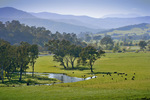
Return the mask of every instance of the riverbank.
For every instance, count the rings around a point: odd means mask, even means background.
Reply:
[[[113,100],[111,99],[120,100],[127,100],[131,99],[135,100],[140,99],[149,99],[150,97],[150,68],[149,64],[150,58],[150,53],[109,53],[111,54],[106,54],[106,56],[97,61],[96,62],[93,68],[94,68],[94,74],[98,77],[93,79],[89,80],[70,83],[55,84],[51,86],[45,86],[13,87],[0,87],[0,99],[3,100],[21,100],[19,99],[26,100],[34,100],[32,99],[41,100],[60,100],[58,99],[65,100]],[[70,76],[82,77],[83,75],[87,76],[91,74],[89,69],[81,70],[75,69],[77,70],[64,70],[58,63],[53,61],[52,56],[48,56],[44,57],[39,57],[35,66],[35,71],[38,72],[46,72],[65,73]],[[132,81],[133,76],[136,77]],[[107,75],[108,71],[111,75],[109,74]],[[31,71],[30,69],[27,71]],[[17,91],[22,91],[20,92]]]

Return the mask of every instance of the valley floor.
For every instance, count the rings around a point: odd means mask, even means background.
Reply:
[[[38,58],[35,67],[35,72],[44,72],[61,73],[65,73],[70,76],[82,77],[82,76],[86,75],[86,77],[91,76],[91,74],[93,74],[97,76],[98,77],[90,80],[89,80],[71,83],[53,84],[55,85],[49,86],[30,86],[8,87],[0,87],[0,100],[54,100],[60,100],[58,99],[65,100],[109,100],[113,99],[118,100],[130,100],[136,99],[134,100],[141,99],[150,99],[150,54],[149,52],[145,53],[142,52],[138,53],[108,53],[94,64],[94,72],[95,73],[91,73],[89,69],[85,68],[81,70],[78,69],[74,70],[64,70],[60,65],[59,67],[59,63],[53,61],[52,56],[43,56]],[[27,70],[31,72],[31,69]],[[106,73],[111,73],[111,75]],[[133,77],[135,77],[134,79],[133,81]]]

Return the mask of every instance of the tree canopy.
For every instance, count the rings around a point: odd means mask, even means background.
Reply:
[[[80,61],[78,61],[84,65],[89,65],[91,70],[92,73],[93,71],[93,66],[96,60],[100,58],[105,52],[101,50],[97,51],[94,47],[90,46],[86,46],[88,47],[83,48],[80,54]]]
[[[25,42],[21,42],[18,46],[14,45],[10,45],[10,43],[1,39],[0,40],[0,73],[1,71],[0,80],[1,78],[3,83],[4,81],[4,73],[5,71],[5,76],[7,76],[8,80],[11,80],[11,77],[12,73],[19,71],[20,72],[19,74],[20,78],[19,76],[19,81],[23,80],[22,79],[22,73],[25,72],[28,67],[29,63],[31,62],[33,65],[35,62],[35,60],[38,56],[38,49],[37,45],[30,45],[29,43]]]
[[[146,47],[144,47],[148,44],[144,41],[140,41],[139,43],[140,49],[144,50]]]
[[[105,49],[111,50],[113,47],[114,43],[111,37],[112,36],[105,36],[105,37],[101,39],[100,43],[102,44],[100,45],[103,45]]]
[[[59,40],[60,40],[60,41],[64,39],[70,41],[71,43],[83,45],[85,44],[81,44],[80,40],[77,38],[76,34],[72,33],[65,33],[65,32],[62,34],[57,31],[56,33],[52,33],[51,31],[46,29],[47,28],[42,27],[38,27],[25,25],[20,23],[20,22],[16,20],[12,20],[11,22],[7,21],[4,25],[1,21],[0,24],[0,35],[1,39],[3,39],[11,43],[12,44],[18,44],[22,41],[28,42],[30,44],[37,44],[40,48],[40,46],[44,47],[45,44],[50,40],[55,40],[53,39]]]

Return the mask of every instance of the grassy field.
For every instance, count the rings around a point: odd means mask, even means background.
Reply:
[[[31,86],[9,87],[0,87],[0,100],[21,100],[19,99],[26,100],[59,100],[93,100],[109,100],[113,99],[118,100],[123,100],[136,99],[134,100],[140,99],[138,100],[145,99],[150,99],[150,53],[144,53],[140,52],[142,53],[109,53],[107,54],[95,63],[94,68],[94,74],[98,77],[90,80],[71,83],[64,83],[51,86]],[[85,68],[85,70],[64,70],[63,67],[59,66],[59,63],[55,62],[53,62],[52,56],[44,56],[38,58],[35,67],[35,72],[44,72],[61,73],[65,73],[71,76],[73,76],[82,77],[83,75],[90,76],[91,76],[90,70]],[[109,74],[107,75],[108,72],[111,73],[111,77]],[[136,77],[132,81],[133,76]],[[31,69],[27,70],[31,72]],[[117,74],[120,73],[119,75]],[[124,74],[121,73],[126,73]]]

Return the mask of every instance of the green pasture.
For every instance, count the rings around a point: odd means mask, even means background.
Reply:
[[[84,81],[69,83],[56,84],[51,86],[30,86],[8,87],[0,87],[0,100],[33,100],[113,100],[111,99],[118,100],[133,100],[150,99],[150,54],[149,52],[145,53],[141,52],[139,53],[108,53],[103,57],[99,60],[96,61],[93,68],[94,68],[94,73],[91,73],[89,68],[87,67],[81,68],[81,66],[80,66],[74,70],[68,69],[69,70],[64,70],[62,66],[59,66],[59,63],[53,61],[53,60],[52,56],[47,56],[39,57],[35,65],[35,72],[42,72],[61,73],[65,73],[70,76],[82,77],[85,75],[87,76],[85,77],[92,76],[91,74],[93,74],[97,76],[97,78],[92,79]],[[31,69],[26,70],[31,72]],[[135,77],[134,80],[131,78]],[[111,74],[106,74],[109,73]],[[120,73],[119,75],[117,74]]]

